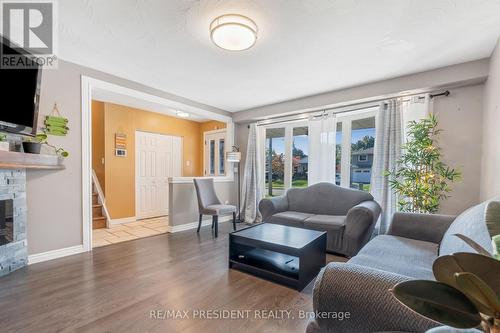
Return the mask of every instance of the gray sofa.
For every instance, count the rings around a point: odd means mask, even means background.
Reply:
[[[318,317],[309,323],[307,333],[342,332],[368,332],[391,331],[424,332],[438,324],[418,315],[397,302],[388,290],[399,282],[414,279],[424,279],[433,280],[432,263],[438,256],[461,252],[475,252],[454,234],[463,234],[473,239],[489,251],[493,250],[487,224],[496,225],[500,224],[500,201],[488,201],[467,210],[457,217],[442,215],[433,215],[402,213],[395,213],[392,224],[387,234],[375,237],[354,257],[346,263],[330,263],[320,272],[314,285],[313,298],[313,308],[320,314],[339,312],[349,312],[351,318],[342,320],[328,319]]]
[[[343,188],[330,183],[319,183],[303,189],[295,188],[289,189],[283,196],[260,200],[259,207],[264,222],[279,224],[327,232],[327,251],[344,255],[350,257],[354,255],[367,243],[371,236],[376,222],[380,214],[381,209],[370,194],[362,191]]]

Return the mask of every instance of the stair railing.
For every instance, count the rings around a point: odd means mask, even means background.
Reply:
[[[109,227],[110,219],[110,215],[106,206],[106,204],[104,194],[101,187],[98,179],[96,175],[94,170],[92,170],[92,177],[93,183],[97,191],[98,197],[98,202],[101,204],[105,214],[106,220],[106,225],[107,229]]]

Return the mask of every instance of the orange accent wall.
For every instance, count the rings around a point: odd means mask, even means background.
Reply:
[[[183,159],[182,164],[183,176],[190,177],[201,176],[203,172],[203,135],[202,126],[216,126],[187,120],[110,103],[104,103],[105,151],[105,167],[106,199],[107,207],[113,219],[125,218],[135,216],[135,131],[138,130],[183,137]],[[127,134],[127,157],[115,157],[114,136],[118,131]],[[191,162],[188,167],[187,161]]]
[[[98,179],[101,187],[105,194],[105,165],[103,161],[105,151],[104,134],[104,102],[93,101],[91,106],[92,110],[92,167],[95,172]]]

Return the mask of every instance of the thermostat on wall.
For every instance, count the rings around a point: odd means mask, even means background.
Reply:
[[[127,150],[125,149],[115,149],[115,156],[122,157],[126,157],[127,155]]]

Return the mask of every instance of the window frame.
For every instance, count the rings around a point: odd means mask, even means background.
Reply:
[[[335,119],[334,128],[337,128],[337,123],[342,122],[341,151],[340,187],[350,188],[351,148],[352,122],[357,120],[374,117],[377,124],[377,116],[378,106],[371,106],[364,109],[334,115]],[[292,174],[293,170],[292,163],[293,128],[298,127],[309,127],[309,122],[302,120],[291,120],[287,122],[265,125],[261,125],[263,128],[263,137],[262,144],[263,146],[261,158],[262,182],[262,188],[265,193],[266,180],[265,178],[266,168],[266,161],[265,157],[266,143],[266,129],[285,128],[285,147],[284,186],[285,191],[292,187]]]
[[[351,157],[351,146],[352,126],[352,122],[358,120],[368,118],[375,117],[375,123],[377,123],[377,113],[378,107],[369,107],[369,108],[346,114],[347,115],[340,114],[336,116],[336,122],[335,127],[338,122],[342,122],[342,140],[341,147],[342,145],[341,164],[341,180],[340,187],[350,188],[350,184],[351,178],[350,179]]]
[[[222,129],[207,131],[203,132],[203,176],[206,177],[218,178],[227,177],[228,172],[225,157],[227,150],[228,132],[226,127]],[[220,173],[220,141],[224,139],[224,149],[223,153],[224,157],[224,173]],[[210,144],[213,140],[214,144],[214,152],[213,156],[214,172],[210,173],[211,163]],[[209,138],[206,136],[221,134],[224,134],[222,138]]]
[[[261,165],[263,184],[262,188],[265,193],[266,189],[266,178],[265,180],[266,168],[266,131],[268,129],[285,129],[284,142],[284,148],[285,152],[284,157],[284,191],[285,191],[292,187],[293,167],[292,163],[293,145],[293,128],[298,127],[309,127],[308,122],[303,120],[297,121],[290,120],[292,121],[282,123],[266,125],[262,125],[263,129],[263,138],[262,142],[263,146],[262,152]]]

